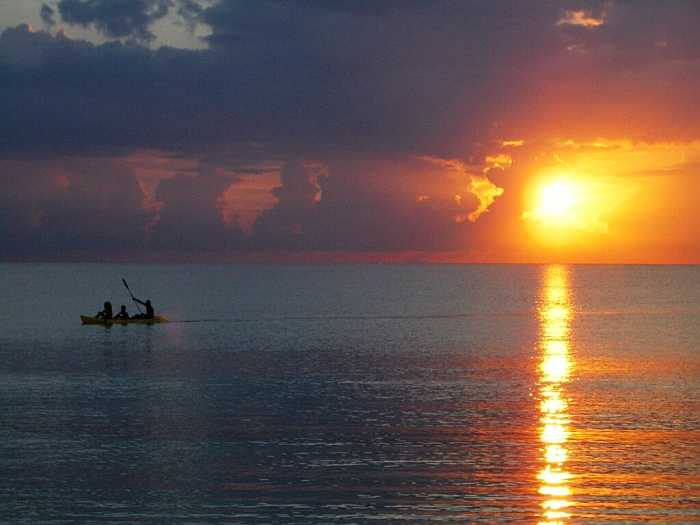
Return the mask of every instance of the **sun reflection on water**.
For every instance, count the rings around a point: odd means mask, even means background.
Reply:
[[[568,458],[567,442],[569,435],[569,423],[568,406],[564,386],[569,379],[572,365],[569,348],[570,336],[570,324],[572,312],[569,294],[568,269],[560,266],[550,266],[545,269],[542,301],[539,313],[541,330],[540,348],[541,354],[539,369],[540,387],[539,386],[540,438],[543,466],[538,474],[539,487],[538,491],[543,497],[541,519],[538,525],[563,525],[571,515],[567,510],[574,504],[570,499],[571,493],[568,482],[572,475],[565,469]]]

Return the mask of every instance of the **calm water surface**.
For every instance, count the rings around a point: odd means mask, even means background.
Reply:
[[[542,524],[646,523],[700,523],[700,267],[645,266],[428,266],[64,265],[0,265],[0,504],[0,523],[517,523]],[[150,298],[174,323],[151,326],[80,326],[78,315],[96,312],[105,298],[133,309],[119,279],[126,276],[137,295]]]

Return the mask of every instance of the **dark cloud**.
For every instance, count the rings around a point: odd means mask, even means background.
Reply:
[[[378,15],[410,9],[422,8],[428,10],[432,8],[429,1],[421,0],[383,0],[378,2],[374,0],[297,0],[294,2],[299,8],[310,7],[330,11],[346,12],[355,14]]]
[[[253,237],[260,246],[272,246],[280,248],[300,248],[311,245],[313,241],[308,238],[308,228],[315,219],[316,201],[320,189],[317,182],[319,175],[318,171],[305,166],[297,161],[289,161],[283,168],[280,174],[281,186],[273,188],[271,192],[278,200],[276,206],[262,212],[253,226]]]
[[[207,69],[207,62],[199,64],[193,52],[182,52],[166,49],[156,52],[137,46],[111,43],[98,46],[69,39],[60,34],[54,37],[42,32],[31,32],[26,25],[4,31],[0,37],[0,80],[4,88],[0,106],[4,117],[0,122],[0,148],[6,154],[43,151],[50,153],[78,153],[155,146],[176,150],[196,144],[198,136],[203,141],[212,137],[203,122],[197,122],[215,113],[214,107],[197,93],[198,86],[205,84],[205,78],[198,75],[202,68]],[[177,64],[186,72],[183,76]]]
[[[243,241],[243,234],[237,222],[228,225],[224,222],[222,210],[224,190],[237,181],[235,177],[217,174],[211,171],[204,170],[195,176],[187,174],[179,174],[169,179],[160,181],[155,198],[163,205],[158,220],[150,232],[150,244],[151,248],[177,251],[202,250],[213,251],[240,248]]]
[[[55,21],[54,17],[55,11],[53,8],[46,4],[42,4],[40,11],[40,15],[42,20],[46,27],[50,28],[55,25]]]
[[[319,174],[318,167],[302,165],[296,162],[287,164],[281,173],[282,186],[272,189],[279,202],[274,207],[262,213],[254,226],[252,240],[255,246],[270,248],[325,250],[424,250],[451,249],[468,240],[470,227],[467,218],[469,212],[476,208],[476,198],[468,192],[470,177],[467,173],[456,174],[424,160],[407,158],[396,158],[389,161],[369,158],[337,161],[328,166],[328,174]]]
[[[653,0],[617,0],[600,4],[591,3],[590,9],[580,10],[573,9],[562,12],[570,18],[579,18],[579,23],[560,24],[559,28],[565,36],[567,47],[573,48],[577,51],[591,54],[601,61],[598,67],[646,68],[660,61],[667,61],[671,59],[690,60],[698,56],[700,52],[700,37],[697,30],[697,25],[700,18],[700,5],[696,2],[660,2]],[[595,21],[595,26],[585,25],[584,20]]]
[[[476,199],[468,192],[469,176],[463,173],[458,174],[417,158],[393,158],[388,160],[364,159],[348,159],[332,162],[329,167],[329,176],[321,180],[322,197],[317,208],[317,214],[311,228],[318,249],[383,250],[445,250],[467,245],[469,241],[471,225],[467,219],[468,212],[476,208]]]
[[[149,27],[156,21],[167,15],[169,9],[172,5],[172,0],[59,0],[58,9],[62,19],[66,23],[86,26],[93,26],[99,31],[110,37],[116,38],[131,37],[146,41],[152,40],[154,36]]]
[[[112,44],[96,46],[18,28],[5,30],[0,40],[0,76],[3,82],[1,146],[10,149],[156,148],[192,152],[216,144],[255,143],[267,148],[269,156],[315,157],[335,153],[406,153],[467,158],[479,144],[518,134],[592,135],[605,128],[615,135],[639,133],[640,128],[664,138],[684,138],[697,131],[697,125],[664,112],[646,112],[650,98],[665,97],[681,112],[695,106],[694,90],[700,80],[687,61],[697,49],[693,7],[647,4],[644,18],[628,3],[554,2],[458,2],[443,0],[430,3],[385,4],[381,16],[367,16],[374,4],[296,1],[179,3],[193,18],[210,26],[212,49],[204,51],[165,49],[154,51],[132,45]],[[606,21],[594,31],[557,24],[564,12],[581,9]],[[610,109],[626,118],[609,119]],[[102,5],[90,3],[90,13]]]
[[[97,249],[131,249],[143,246],[145,226],[150,219],[150,214],[144,207],[144,195],[133,173],[125,167],[111,162],[97,159],[97,160],[67,162],[67,186],[60,198],[51,201],[44,209],[43,226],[42,231],[56,240],[57,245],[69,248]]]
[[[202,3],[201,1],[195,0],[177,0],[177,13],[185,22],[188,28],[192,31],[195,27],[200,22],[206,6],[209,2]]]
[[[56,0],[56,7],[64,23],[93,28],[108,38],[119,39],[131,39],[148,43],[156,38],[151,27],[157,22],[169,15],[175,23],[184,23],[192,32],[200,21],[205,9],[217,0]],[[55,11],[49,4],[44,4],[41,9],[42,19],[46,15],[51,22],[48,26],[54,25],[53,16]]]
[[[42,254],[54,256],[73,251],[99,251],[136,250],[144,247],[146,225],[153,216],[144,206],[144,195],[133,173],[122,165],[106,159],[73,159],[69,161],[53,162],[4,161],[0,163],[0,251],[5,255]]]

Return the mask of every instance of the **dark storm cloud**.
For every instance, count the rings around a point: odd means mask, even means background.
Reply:
[[[316,249],[331,250],[381,251],[404,250],[441,250],[454,248],[456,239],[468,240],[468,225],[455,223],[455,206],[453,202],[437,202],[429,199],[419,203],[416,198],[366,186],[356,179],[340,176],[323,179],[321,186],[324,196],[317,207],[313,223],[308,228],[312,244]]]
[[[54,15],[56,11],[47,4],[43,4],[40,10],[40,14],[41,18],[45,25],[49,28],[53,27],[55,23]]]
[[[205,170],[195,176],[187,174],[179,174],[160,183],[155,197],[162,205],[159,218],[150,233],[150,247],[171,250],[203,250],[214,251],[240,247],[243,240],[243,234],[237,223],[225,224],[221,212],[223,193],[229,186],[237,181],[235,177],[216,174]]]
[[[384,251],[408,249],[417,250],[449,249],[468,239],[470,226],[467,222],[468,212],[476,207],[475,198],[464,191],[464,202],[455,201],[455,193],[468,187],[469,178],[466,174],[461,181],[456,181],[432,164],[421,159],[365,160],[346,160],[330,163],[328,174],[320,173],[316,166],[304,166],[297,162],[287,163],[281,173],[282,185],[271,190],[279,201],[275,206],[261,214],[253,228],[252,243],[257,247],[290,249]]]
[[[319,175],[297,161],[289,161],[282,169],[280,175],[281,186],[273,188],[271,192],[278,200],[277,204],[271,208],[262,212],[253,226],[253,237],[257,243],[263,246],[274,246],[288,248],[297,248],[311,243],[308,238],[308,228],[315,219],[316,199],[320,189],[317,181]]]
[[[295,3],[301,7],[314,7],[319,9],[346,12],[358,14],[365,14],[376,15],[388,13],[394,11],[419,8],[431,9],[431,2],[424,0],[384,0],[380,1],[372,0],[296,0],[291,3]]]
[[[73,159],[68,161],[54,162],[0,161],[0,255],[6,256],[30,254],[59,255],[65,251],[86,250],[125,250],[143,248],[146,224],[153,217],[144,207],[144,195],[133,173],[123,166],[107,159]]]
[[[252,2],[180,3],[194,17],[210,26],[212,50],[192,51],[163,48],[157,51],[114,43],[98,46],[28,31],[27,27],[6,30],[0,38],[0,73],[3,87],[0,146],[11,150],[140,147],[193,151],[212,144],[261,143],[274,155],[316,156],[335,153],[386,152],[424,153],[452,157],[471,154],[475,144],[541,128],[539,105],[562,106],[565,113],[580,105],[581,91],[589,90],[586,122],[598,127],[612,103],[629,115],[645,106],[622,93],[633,88],[637,93],[678,91],[673,104],[687,107],[695,102],[682,86],[697,86],[697,73],[665,58],[680,60],[697,52],[694,7],[648,4],[644,17],[629,3],[539,2],[417,2],[404,5],[364,3],[259,0]],[[565,12],[581,10],[606,22],[593,30],[558,24]],[[679,127],[659,114],[656,128],[667,135]],[[577,122],[558,121],[559,130],[577,130]],[[620,132],[634,131],[633,123],[619,123]],[[90,3],[90,13],[103,4]],[[144,14],[146,3],[138,3]]]
[[[700,18],[700,4],[696,2],[659,2],[655,0],[618,0],[614,2],[607,2],[586,10],[569,10],[562,13],[579,13],[579,18],[597,21],[600,25],[586,27],[585,23],[563,23],[563,17],[558,24],[563,31],[568,45],[574,44],[606,61],[615,61],[618,65],[640,67],[648,66],[660,60],[676,59],[687,60],[697,57],[700,52],[700,35],[696,29]]]
[[[491,119],[497,119],[517,93],[515,81],[532,61],[554,53],[558,47],[559,36],[555,28],[558,12],[539,3],[503,2],[494,7],[492,2],[456,2],[408,3],[400,10],[394,4],[373,8],[362,2],[350,10],[345,2],[278,2],[263,0],[254,3],[221,1],[204,12],[203,18],[213,31],[209,39],[214,51],[251,65],[257,72],[266,99],[269,83],[280,88],[280,93],[269,92],[269,98],[275,102],[275,115],[282,115],[293,107],[297,113],[284,115],[284,125],[296,124],[308,143],[331,141],[342,148],[350,141],[352,149],[448,152],[465,147],[464,135],[482,140]]]
[[[94,27],[110,38],[152,40],[155,21],[177,14],[190,26],[209,26],[208,50],[153,49],[117,42],[95,45],[20,27],[4,30],[0,40],[0,154],[6,158],[118,155],[137,149],[157,150],[245,172],[264,162],[314,159],[328,165],[327,178],[308,173],[303,162],[288,164],[274,193],[278,203],[260,216],[248,241],[255,246],[357,249],[420,247],[435,249],[467,242],[473,226],[454,219],[476,209],[474,204],[458,206],[450,195],[433,195],[430,189],[445,182],[437,175],[408,185],[400,160],[390,169],[373,167],[347,159],[404,159],[430,155],[479,165],[501,139],[562,137],[584,139],[602,135],[649,140],[684,140],[700,137],[698,122],[687,117],[697,108],[700,75],[695,63],[700,48],[698,3],[690,2],[545,0],[540,2],[473,0],[400,1],[243,0],[63,0],[45,4],[47,24],[54,5],[64,23]],[[175,174],[156,191],[164,206],[151,232],[153,243],[163,247],[241,245],[241,231],[222,222],[217,200],[234,181],[202,174],[193,178]],[[503,178],[504,202],[515,198]]]
[[[191,30],[201,21],[201,17],[205,8],[204,4],[197,0],[177,0],[177,12],[185,22],[188,28]]]
[[[222,121],[226,121],[225,104],[217,106],[225,97],[222,78],[206,57],[194,52],[164,48],[156,52],[137,46],[110,43],[99,46],[69,39],[61,34],[53,37],[45,33],[31,32],[26,25],[4,31],[0,38],[0,78],[4,96],[0,98],[0,148],[5,155],[34,153],[40,150],[47,154],[80,153],[154,146],[169,150],[178,151],[221,136]],[[207,95],[208,81],[214,84]]]
[[[482,23],[465,18],[466,28],[442,15],[433,15],[432,30],[403,13],[393,14],[401,19],[388,23],[338,11],[262,1],[248,4],[220,3],[204,11],[201,17],[211,25],[213,49],[204,53],[164,49],[154,52],[133,46],[117,44],[93,46],[58,36],[53,38],[21,28],[6,30],[0,41],[0,53],[7,57],[21,56],[28,49],[36,49],[31,71],[12,57],[0,74],[5,75],[6,95],[1,103],[4,107],[3,145],[10,148],[63,148],[124,147],[196,148],[198,144],[223,141],[260,141],[284,151],[325,150],[447,150],[465,142],[459,134],[470,120],[478,121],[473,133],[484,124],[480,115],[488,106],[506,103],[509,90],[494,90],[487,99],[486,84],[504,75],[486,63],[481,55],[487,47],[475,33]]]
[[[59,0],[58,9],[63,21],[70,24],[76,24],[84,26],[93,26],[107,36],[116,38],[125,37],[132,37],[146,41],[151,40],[155,37],[149,28],[156,21],[167,15],[169,8],[173,5],[173,0]]]

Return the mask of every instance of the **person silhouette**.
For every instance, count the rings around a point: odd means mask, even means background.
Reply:
[[[95,318],[108,319],[112,319],[113,317],[113,313],[112,306],[111,302],[107,301],[103,304],[104,308],[104,309],[97,314]]]
[[[121,305],[120,310],[120,312],[113,318],[115,319],[124,320],[128,320],[129,316],[125,305]]]
[[[143,305],[146,309],[145,314],[140,314],[133,316],[134,319],[138,318],[143,319],[153,319],[155,316],[154,309],[149,298],[145,302],[141,300],[134,297],[133,300]]]

